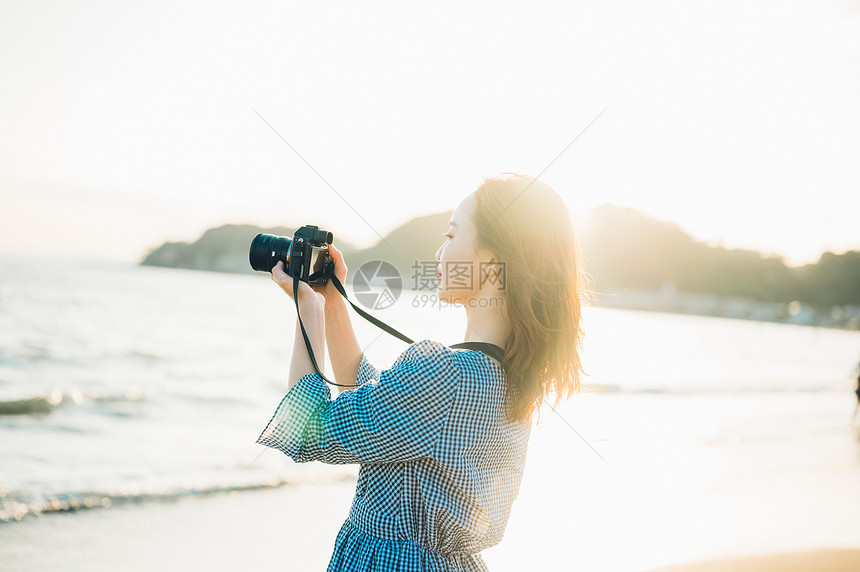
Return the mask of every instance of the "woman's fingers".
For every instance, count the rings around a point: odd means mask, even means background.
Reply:
[[[271,276],[274,281],[292,297],[293,294],[292,289],[293,288],[292,277],[285,273],[283,261],[278,261],[271,271]]]
[[[342,252],[333,245],[329,245],[329,252],[335,264],[335,273],[341,282],[345,280],[347,268],[343,258]]]
[[[336,265],[337,266],[344,265],[344,261],[343,257],[342,252],[332,245],[329,245],[330,254]]]
[[[285,272],[283,261],[279,261],[273,268],[271,274],[272,279],[293,299],[293,282],[294,278]],[[299,281],[298,288],[299,301],[301,302],[309,296],[316,296],[318,295],[324,299],[323,295],[315,291],[313,287],[304,281]]]

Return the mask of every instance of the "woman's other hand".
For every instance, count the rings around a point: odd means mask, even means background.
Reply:
[[[341,284],[345,285],[348,268],[345,263],[342,253],[332,244],[328,246],[330,255],[334,263],[334,275],[337,277]],[[332,280],[328,280],[325,285],[314,284],[309,286],[316,292],[322,294],[327,302],[334,302],[343,297],[334,285]]]

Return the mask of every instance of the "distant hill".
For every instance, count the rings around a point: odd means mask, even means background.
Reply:
[[[638,210],[603,204],[592,211],[588,227],[579,231],[590,274],[598,291],[616,289],[665,290],[668,284],[671,291],[747,298],[765,303],[784,303],[799,301],[831,310],[831,306],[860,306],[860,252],[852,251],[842,254],[824,253],[818,263],[796,268],[788,267],[782,259],[753,251],[712,246],[696,241],[672,222],[657,220]],[[252,273],[248,260],[248,251],[252,239],[259,232],[290,236],[298,227],[261,227],[231,224],[208,230],[194,243],[168,242],[151,251],[141,263],[147,265],[244,273]],[[354,271],[366,261],[380,259],[392,263],[404,278],[404,287],[410,288],[415,261],[433,262],[452,210],[412,219],[388,233],[383,240],[366,249],[357,249],[341,240],[334,228],[335,244],[344,252],[349,268]]]
[[[229,224],[208,230],[194,243],[176,242],[167,242],[149,252],[142,261],[142,265],[204,270],[237,273],[253,273],[248,258],[251,241],[259,232],[291,237],[301,224],[294,227],[281,226],[264,228],[245,224]],[[353,245],[338,238],[338,234],[333,230],[335,246],[342,251],[349,267],[355,269],[365,262],[374,259],[384,260],[394,265],[404,277],[406,287],[412,272],[411,268],[415,261],[433,260],[436,251],[442,242],[441,236],[446,230],[452,211],[446,211],[441,213],[415,218],[388,233],[384,240],[366,249],[356,249]]]
[[[352,269],[358,268],[363,263],[370,260],[384,260],[394,265],[400,272],[404,279],[404,288],[410,288],[412,284],[412,277],[416,272],[412,267],[425,261],[432,263],[435,269],[435,253],[444,241],[442,236],[446,231],[453,211],[449,210],[431,215],[415,218],[389,232],[384,240],[366,249],[354,253],[347,261],[347,265]]]
[[[604,205],[592,211],[588,230],[582,233],[583,249],[588,260],[588,269],[599,289],[659,289],[671,285],[672,291],[747,298],[762,302],[783,303],[798,301],[824,307],[850,305],[860,305],[860,251],[850,251],[839,255],[829,252],[823,254],[818,263],[796,268],[788,267],[781,257],[766,256],[754,251],[710,246],[694,240],[674,223],[657,220],[635,209]]]
[[[696,241],[672,222],[656,220],[635,209],[604,205],[593,210],[590,219],[589,231],[583,235],[583,247],[589,259],[591,271],[600,286],[656,289],[670,282],[677,291],[746,297],[769,302],[796,300],[798,284],[795,273],[778,257],[766,257],[754,251],[709,246]]]

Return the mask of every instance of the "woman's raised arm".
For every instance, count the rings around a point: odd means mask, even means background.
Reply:
[[[331,366],[334,371],[334,383],[351,384],[355,383],[361,361],[362,352],[355,335],[349,316],[345,299],[330,280],[325,285],[311,284],[310,287],[325,298],[325,340],[328,347],[328,354],[331,359]],[[329,254],[334,262],[334,274],[342,285],[346,283],[346,274],[348,269],[343,259],[343,253],[332,244],[328,246]],[[315,353],[318,365],[323,355]],[[300,334],[298,340],[305,344]],[[300,330],[296,327],[296,332],[301,334]],[[292,281],[287,286],[292,288]]]
[[[464,377],[456,361],[455,351],[433,340],[423,340],[410,346],[389,369],[381,371],[378,382],[364,384],[331,400],[329,388],[316,373],[305,374],[283,399],[256,442],[281,451],[297,462],[320,461],[332,464],[403,462],[433,455]],[[474,430],[466,420],[460,420],[462,430],[467,434]]]
[[[325,320],[326,340],[332,365],[335,382],[341,384],[354,384],[358,373],[361,357],[363,353],[357,340],[350,318],[346,301],[330,280],[325,286],[311,285],[314,290],[324,295],[326,301]],[[340,282],[345,286],[348,269],[345,263],[342,252],[333,245],[329,245],[329,253],[334,263],[334,273]]]
[[[338,293],[338,300],[327,300],[325,307],[325,336],[334,375],[334,382],[341,384],[355,384],[363,353],[360,347],[352,325],[345,299]],[[337,387],[338,391],[346,388]]]
[[[311,285],[304,282],[299,283],[300,300],[309,299],[314,292],[324,298],[324,317],[325,341],[328,347],[332,365],[335,383],[349,385],[356,384],[362,360],[363,353],[358,343],[349,315],[346,301],[330,280],[324,285]],[[310,360],[306,356],[306,347],[297,321],[293,358],[294,367],[290,370],[300,371]],[[341,252],[333,245],[329,245],[329,251],[334,263],[334,274],[342,284],[346,282],[347,268]],[[272,278],[292,298],[293,279],[283,271],[283,262],[279,262],[272,270]],[[324,366],[322,362],[324,351],[315,351],[314,355],[320,368]],[[299,379],[291,375],[291,384]],[[300,309],[303,322],[305,318]]]

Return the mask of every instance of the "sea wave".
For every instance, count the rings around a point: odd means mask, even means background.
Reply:
[[[97,407],[104,406],[104,413],[115,413],[111,407],[116,404],[141,402],[147,398],[146,393],[137,387],[132,387],[123,391],[115,392],[82,391],[76,388],[64,390],[55,388],[49,392],[30,396],[22,396],[12,399],[0,399],[0,415],[15,415],[48,414],[60,406],[79,405],[90,403]],[[683,395],[704,394],[740,394],[796,392],[813,393],[840,391],[850,391],[847,387],[810,383],[801,385],[789,384],[751,387],[735,386],[727,384],[709,386],[698,384],[687,386],[638,386],[614,383],[581,383],[581,393],[602,395],[623,394]],[[184,390],[171,392],[172,397],[188,401],[213,403],[252,404],[253,400],[234,394]]]
[[[31,396],[26,396],[15,399],[8,399],[0,400],[0,415],[48,414],[58,407],[65,404],[75,404],[79,405],[87,401],[95,403],[125,403],[141,401],[145,396],[144,392],[137,388],[130,388],[124,391],[111,393],[90,391],[85,393],[75,388],[64,391],[59,388],[54,388],[48,393],[42,393]]]
[[[307,484],[321,484],[355,480],[354,475],[342,474],[321,475],[316,474],[285,479],[270,479],[256,482],[215,484],[198,487],[182,487],[155,489],[127,488],[109,491],[78,491],[58,493],[39,499],[32,499],[25,495],[0,488],[0,523],[9,523],[22,520],[28,517],[39,517],[45,514],[103,508],[147,503],[170,502],[186,498],[199,498],[221,494],[225,494]]]
[[[56,364],[60,363],[68,365],[83,364],[90,364],[96,361],[114,360],[120,362],[151,364],[162,361],[166,361],[174,357],[165,352],[151,349],[143,349],[134,347],[117,350],[108,350],[88,348],[77,352],[72,352],[67,348],[59,348],[48,345],[22,344],[16,347],[0,349],[0,365],[15,367],[43,363]]]
[[[63,398],[62,392],[58,390],[54,390],[50,394],[33,396],[28,398],[0,401],[0,415],[44,414],[49,413],[62,402]]]

